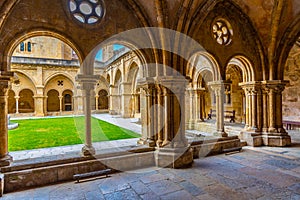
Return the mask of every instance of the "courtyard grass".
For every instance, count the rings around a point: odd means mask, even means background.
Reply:
[[[9,151],[29,150],[34,149],[41,148],[62,146],[78,144],[83,144],[85,141],[85,124],[84,117],[65,117],[61,118],[45,118],[37,119],[15,120],[11,121],[14,123],[19,123],[19,127],[14,130],[10,130],[8,135],[9,141]],[[141,136],[136,133],[95,118],[92,118],[92,141],[95,142],[114,140],[133,138],[137,138]]]

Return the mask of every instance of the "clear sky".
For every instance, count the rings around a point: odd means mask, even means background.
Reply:
[[[97,54],[96,56],[96,60],[101,61],[102,61],[102,55],[103,51],[104,50],[100,49]],[[118,44],[114,44],[113,47],[114,51],[118,50],[124,47],[123,45]]]

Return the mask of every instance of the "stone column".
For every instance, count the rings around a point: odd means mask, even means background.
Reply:
[[[16,114],[19,114],[19,102],[20,96],[15,96],[16,104]]]
[[[189,166],[193,161],[193,155],[189,145],[185,136],[185,93],[187,82],[185,79],[178,77],[168,77],[158,77],[158,83],[163,90],[164,122],[164,126],[163,141],[162,145],[156,148],[155,155],[156,165],[160,167],[166,167],[179,168],[185,166]]]
[[[268,106],[269,110],[268,113],[269,119],[268,123],[269,127],[268,126],[268,131],[264,133],[263,137],[264,145],[271,146],[289,146],[291,143],[291,139],[290,137],[283,127],[282,120],[282,91],[284,90],[285,86],[288,82],[288,81],[277,80],[273,80],[271,81],[263,81],[264,89],[265,87],[268,94]]]
[[[141,114],[142,132],[142,133],[141,137],[137,143],[142,145],[146,145],[147,138],[148,132],[148,111],[146,99],[146,92],[142,87],[141,90],[141,94],[140,92],[141,102],[141,111],[140,109]]]
[[[146,93],[146,97],[147,115],[147,127],[148,125],[147,143],[150,147],[154,147],[156,144],[155,137],[155,133],[154,121],[157,120],[154,116],[154,106],[153,108],[154,103],[153,94],[155,89],[155,85],[151,84],[150,85],[144,86],[143,90],[144,89]]]
[[[44,111],[44,98],[46,98],[42,95],[37,95],[35,96],[34,97],[35,101],[34,105],[35,103],[35,116],[40,117],[41,117],[45,116]]]
[[[41,117],[45,116],[44,109],[44,97],[45,99],[44,92],[44,86],[40,84],[41,85],[37,85],[37,92],[35,96],[34,95],[35,103],[34,101],[35,109],[35,116]],[[42,73],[41,69],[38,69],[38,72],[41,73]],[[40,82],[40,81],[41,80],[37,81]]]
[[[13,75],[13,73],[11,72],[2,72],[1,70],[0,75],[0,167],[7,166],[11,164],[12,158],[8,153],[8,118],[7,97],[8,87],[10,79]]]
[[[171,108],[170,104],[171,100],[172,96],[171,98],[172,93],[171,92],[168,88],[164,87],[161,88],[163,88],[164,110],[164,132],[163,134],[164,138],[162,146],[165,146],[170,144],[172,137],[170,134],[172,128],[172,124],[171,119],[172,116],[170,116]]]
[[[224,84],[226,84],[222,81],[217,81],[215,82],[211,82],[207,84],[211,87],[215,94],[216,98],[216,121],[217,131],[215,134],[215,136],[222,137],[227,137],[228,135],[224,130]]]
[[[75,79],[81,83],[81,89],[83,90],[84,98],[84,104],[85,124],[85,137],[86,135],[84,147],[82,149],[82,154],[85,156],[91,156],[95,154],[95,150],[93,146],[92,145],[92,141],[91,122],[91,99],[92,93],[94,90],[95,84],[100,77],[99,75],[83,75],[79,74]]]
[[[135,107],[134,105],[135,109],[135,113],[140,113],[139,101],[140,95],[139,93],[138,93],[134,95],[135,99],[134,104],[135,102]]]
[[[62,99],[63,101],[63,96],[59,96],[60,108],[60,114],[62,112],[62,108],[63,104]]]
[[[265,88],[266,86],[268,92],[269,114],[269,127],[268,132],[282,133],[286,133],[286,132],[283,127],[282,120],[282,91],[284,90],[285,86],[287,83],[287,81],[269,81],[265,82]]]
[[[120,97],[120,104],[122,105],[121,108],[120,113],[123,118],[127,118],[131,117],[131,112],[130,108],[131,102],[131,96],[132,98],[131,89],[132,83],[121,83],[120,85],[122,93]]]
[[[120,108],[119,102],[118,87],[116,87],[112,85],[110,85],[109,91],[110,89],[109,95],[110,93],[109,99],[110,103],[109,101],[109,113],[113,115],[114,115],[118,114],[119,106]]]
[[[192,88],[190,88],[188,89],[189,93],[189,98],[190,102],[189,104],[190,108],[189,110],[190,112],[189,117],[189,121],[188,128],[190,129],[194,129],[195,118],[197,110],[196,112],[196,109],[197,107],[195,103],[195,90]]]
[[[262,96],[261,93],[261,84],[258,82],[248,82],[246,83],[241,83],[239,84],[243,89],[245,93],[246,99],[246,125],[245,130],[249,131],[258,132],[260,131],[259,126],[259,124],[262,124],[261,119],[262,121],[262,112],[260,107],[259,109],[259,105],[261,107]]]
[[[164,135],[163,137],[164,129],[164,109],[163,111],[164,97],[163,95],[164,93],[163,89],[160,85],[156,85],[157,95],[157,119],[157,137],[156,146],[161,148],[164,141],[163,142]]]
[[[95,101],[96,109],[94,110],[98,111],[99,109],[98,110],[99,105],[99,101],[97,100],[99,100],[99,96],[97,94],[95,97]]]
[[[204,103],[205,95],[204,97],[205,93],[205,88],[200,88],[196,90],[197,96],[197,109],[196,122],[203,122],[205,117],[204,115],[205,107],[205,101]]]
[[[155,97],[156,99],[155,92],[155,86],[154,82],[152,78],[146,78],[139,80],[139,83],[138,83],[141,88],[141,105],[142,103],[141,109],[142,129],[142,136],[138,142],[138,144],[141,144],[146,145],[151,147],[155,147],[156,145],[156,138],[157,140],[155,129],[156,131],[156,127],[154,127],[156,119],[159,117],[154,115],[155,103]]]
[[[268,132],[269,125],[268,121],[269,123],[269,116],[268,109],[269,111],[268,106],[269,108],[268,101],[268,96],[269,90],[265,87],[263,87],[262,92],[262,106],[263,120],[262,131],[264,132]]]

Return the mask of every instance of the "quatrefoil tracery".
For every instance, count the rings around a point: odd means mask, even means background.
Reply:
[[[213,35],[217,42],[218,43],[221,45],[227,45],[231,43],[232,39],[233,32],[231,27],[229,23],[226,21],[222,19],[220,19],[215,22],[212,28]]]

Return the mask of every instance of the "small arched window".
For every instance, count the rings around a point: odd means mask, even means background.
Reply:
[[[30,52],[31,52],[32,48],[32,46],[31,42],[28,42],[27,45],[27,51]]]
[[[24,42],[21,42],[20,45],[20,51],[25,51],[25,46]]]

